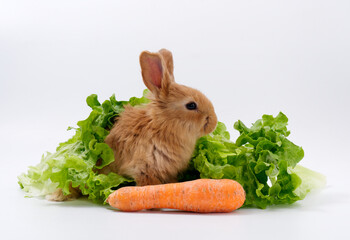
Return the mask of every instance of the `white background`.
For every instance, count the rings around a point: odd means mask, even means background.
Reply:
[[[348,180],[349,172],[350,96],[350,1],[312,1],[306,0],[284,1],[49,1],[2,1],[0,3],[0,129],[1,166],[0,225],[2,239],[185,239],[317,239],[349,239],[350,194]],[[117,99],[127,99],[132,96],[140,96],[144,87],[141,79],[138,57],[142,50],[156,51],[161,48],[168,48],[173,52],[175,64],[175,77],[178,82],[201,90],[212,100],[218,116],[229,128],[234,140],[237,136],[231,125],[239,118],[248,125],[265,113],[276,115],[280,110],[289,117],[290,139],[305,149],[305,156],[301,164],[327,176],[326,188],[289,207],[275,207],[264,210],[254,209],[242,209],[229,214],[198,214],[175,212],[122,213],[83,200],[56,204],[42,199],[27,199],[19,188],[16,177],[30,165],[36,165],[45,151],[54,151],[59,142],[65,141],[72,133],[65,129],[88,116],[89,110],[84,100],[90,93],[97,93],[101,101],[116,93]]]

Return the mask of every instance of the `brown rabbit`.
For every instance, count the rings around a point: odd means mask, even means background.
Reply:
[[[156,53],[151,53],[147,51],[142,52],[140,56],[140,62],[144,84],[150,91],[148,98],[152,101],[144,106],[134,107],[126,106],[124,111],[118,118],[114,126],[105,141],[113,150],[115,154],[115,161],[101,170],[101,173],[115,172],[122,175],[134,178],[138,186],[146,185],[176,182],[178,173],[186,169],[198,138],[211,132],[216,128],[217,118],[212,103],[199,91],[189,87],[178,84],[174,81],[173,70],[173,59],[170,51],[163,49]]]
[[[115,154],[115,161],[101,170],[100,173],[113,172],[134,178],[138,186],[146,185],[176,182],[178,173],[186,169],[198,138],[211,132],[216,128],[217,118],[212,104],[202,93],[197,90],[175,83],[173,73],[173,59],[170,51],[163,49],[157,53],[141,52],[140,59],[143,80],[146,86],[150,91],[149,98],[151,102],[144,106],[132,107],[127,105],[124,112],[120,115],[105,141],[113,150]],[[48,200],[61,201],[78,197],[81,192],[71,187],[71,195],[65,196],[60,188],[52,194],[47,196]]]

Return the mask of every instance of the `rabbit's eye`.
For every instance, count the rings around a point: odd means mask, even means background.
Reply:
[[[186,108],[189,110],[196,110],[197,108],[197,104],[194,102],[190,102],[186,104]]]

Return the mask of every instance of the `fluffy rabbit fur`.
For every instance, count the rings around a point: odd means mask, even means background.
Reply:
[[[148,105],[133,107],[125,105],[125,111],[117,118],[114,126],[111,130],[105,141],[113,150],[115,154],[115,161],[101,170],[100,173],[106,173],[113,172],[133,178],[138,186],[176,182],[178,173],[186,169],[198,138],[211,132],[216,128],[217,118],[212,104],[204,94],[192,88],[178,84],[174,81],[173,68],[173,59],[170,51],[163,49],[155,53],[145,51],[140,54],[140,63],[142,71],[143,82],[150,91],[148,98],[152,101]]]
[[[176,182],[178,173],[186,169],[198,138],[213,131],[217,123],[217,118],[212,104],[202,93],[197,90],[175,83],[173,73],[173,59],[170,51],[163,49],[156,53],[142,52],[140,56],[140,63],[144,83],[151,93],[148,97],[152,101],[144,107],[133,107],[127,106],[125,110],[117,120],[115,125],[106,139],[106,143],[114,150],[116,161],[105,168],[105,173],[111,171],[134,178],[138,186],[146,185]],[[198,108],[191,110],[186,108],[187,103],[195,103]]]

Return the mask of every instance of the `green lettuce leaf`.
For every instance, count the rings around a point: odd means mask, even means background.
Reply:
[[[270,205],[281,204],[290,204],[305,197],[307,193],[316,186],[313,182],[319,182],[318,186],[325,182],[321,174],[309,171],[297,165],[304,155],[304,150],[287,139],[290,133],[287,129],[288,118],[283,113],[279,113],[276,117],[269,115],[265,115],[254,123],[250,128],[246,127],[241,121],[237,121],[233,126],[240,134],[235,143],[229,140],[229,135],[224,124],[219,122],[216,130],[212,133],[199,139],[190,163],[190,173],[204,178],[222,179],[223,178],[233,179],[237,181],[242,185],[246,192],[246,200],[244,206],[264,208]],[[181,180],[189,180],[189,173],[186,172],[180,175]]]
[[[326,177],[323,175],[319,173],[307,168],[300,165],[298,165],[294,168],[289,170],[293,173],[294,173],[299,176],[302,180],[302,181],[298,188],[294,190],[294,193],[298,195],[302,199],[312,190],[316,189],[320,189],[326,186]]]

